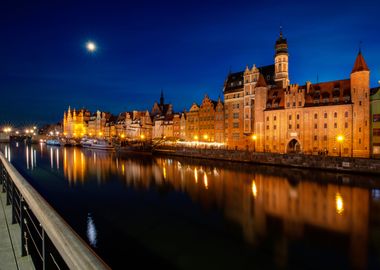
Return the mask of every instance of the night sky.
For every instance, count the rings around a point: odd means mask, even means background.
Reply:
[[[2,0],[0,8],[0,89],[1,95],[0,124],[24,125],[31,123],[45,123],[61,121],[64,112],[70,104],[72,108],[85,107],[93,111],[97,109],[117,114],[122,111],[151,109],[154,101],[158,100],[162,88],[165,94],[165,101],[173,103],[175,111],[188,110],[193,102],[200,103],[206,92],[213,100],[222,95],[223,82],[229,71],[241,71],[247,66],[273,64],[274,46],[281,25],[289,46],[290,83],[304,84],[307,79],[312,82],[323,81],[349,78],[361,40],[363,54],[371,71],[371,87],[377,86],[380,79],[380,2],[376,1],[238,1],[127,1],[32,1]],[[85,44],[90,39],[98,45],[98,50],[92,54],[86,51]]]

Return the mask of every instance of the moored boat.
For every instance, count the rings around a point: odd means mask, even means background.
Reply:
[[[102,150],[112,150],[116,149],[114,147],[109,141],[105,140],[100,140],[96,139],[94,140],[88,140],[83,143],[82,144],[83,147],[88,148]]]
[[[59,140],[55,139],[48,139],[50,140],[46,140],[46,145],[56,146],[60,146],[61,144],[61,142]]]

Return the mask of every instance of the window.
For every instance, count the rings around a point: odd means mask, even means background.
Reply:
[[[288,101],[287,103],[287,107],[290,107],[290,103]]]
[[[299,124],[298,125],[297,123],[296,128],[299,129]]]
[[[289,125],[289,129],[292,129],[292,125],[290,123]]]
[[[324,135],[324,141],[327,141],[327,135]]]
[[[314,119],[318,119],[318,114],[316,112],[314,115]]]
[[[316,124],[314,124],[314,128],[317,129],[318,125]]]
[[[238,122],[234,122],[233,124],[233,128],[239,128],[239,123]]]
[[[380,114],[374,114],[373,117],[373,122],[380,122]]]
[[[239,113],[233,113],[233,117],[234,119],[238,119],[239,117]]]
[[[276,125],[275,126],[274,124],[273,129],[276,130]]]
[[[324,118],[327,118],[327,113],[324,113]]]
[[[298,121],[300,118],[299,114],[298,113],[296,117]]]
[[[296,105],[296,102],[293,102],[293,107],[297,106]]]
[[[361,144],[361,139],[359,139],[359,144]]]
[[[337,118],[337,112],[334,112],[334,118]]]
[[[267,125],[266,129],[269,130],[269,125]]]
[[[298,103],[299,108],[300,107],[302,106],[302,102],[300,100]]]
[[[380,128],[374,128],[373,131],[373,136],[380,136]]]
[[[361,100],[360,102],[359,100],[359,106],[363,105],[362,104]]]
[[[348,128],[348,124],[349,123],[345,122],[345,128]]]
[[[316,134],[314,137],[315,142],[316,141],[318,140],[318,136]]]
[[[267,115],[266,120],[269,121],[269,116],[268,117]]]
[[[348,117],[348,112],[346,110],[345,115],[345,117]]]
[[[292,120],[292,115],[289,115],[289,120]]]
[[[275,122],[276,120],[276,116],[275,115],[273,119],[274,119]]]
[[[327,128],[327,123],[324,123],[324,128]]]
[[[337,123],[334,123],[334,128],[337,128]]]
[[[361,127],[359,127],[359,132],[361,132]]]

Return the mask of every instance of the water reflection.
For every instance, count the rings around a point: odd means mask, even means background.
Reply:
[[[244,241],[254,247],[264,246],[273,241],[276,267],[287,266],[291,251],[290,247],[293,243],[306,242],[305,247],[326,238],[324,245],[333,245],[336,251],[343,252],[353,268],[363,269],[367,267],[368,257],[370,219],[370,209],[375,206],[379,208],[380,189],[370,189],[340,184],[336,180],[339,176],[346,183],[352,183],[354,179],[349,176],[341,177],[337,174],[322,174],[323,182],[314,181],[310,172],[282,169],[238,169],[234,166],[229,167],[203,164],[183,159],[176,160],[163,158],[141,158],[121,157],[113,153],[76,148],[63,148],[45,147],[41,152],[41,159],[44,151],[51,169],[62,172],[70,187],[74,189],[77,184],[83,185],[87,182],[94,181],[101,186],[115,180],[120,181],[128,188],[151,189],[170,186],[173,192],[184,194],[196,205],[200,205],[204,210],[217,209],[222,212],[225,219],[238,226]],[[92,246],[97,246],[97,232],[93,216],[88,213],[87,220],[87,238]],[[36,151],[32,146],[25,146],[25,157],[27,169],[32,169],[37,166]],[[11,151],[6,146],[4,150],[7,158],[11,160]],[[328,241],[331,235],[338,237],[339,241]],[[316,239],[315,235],[322,235],[321,239]],[[375,216],[371,219],[378,220]]]
[[[91,214],[89,213],[88,212],[87,219],[87,237],[91,246],[96,247],[97,243],[97,232],[94,221]]]

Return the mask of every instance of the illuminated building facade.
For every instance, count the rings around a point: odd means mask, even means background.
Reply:
[[[371,98],[370,96],[371,104],[371,144],[372,152],[371,150],[372,157],[376,158],[380,158],[380,87],[376,88],[371,89]]]
[[[87,134],[88,124],[91,114],[88,110],[84,109],[77,111],[75,109],[71,110],[70,106],[67,112],[64,112],[63,123],[63,131],[64,135],[71,138],[72,137],[79,137],[84,135]]]
[[[246,68],[243,72],[229,74],[225,82],[224,92],[225,104],[225,141],[229,147],[244,149],[253,148],[257,151],[263,152],[286,153],[323,154],[359,157],[369,157],[370,153],[369,69],[361,52],[357,56],[349,79],[339,80],[313,84],[308,82],[304,85],[290,84],[288,73],[288,48],[287,41],[281,33],[275,44],[275,51],[274,64],[270,66]]]

